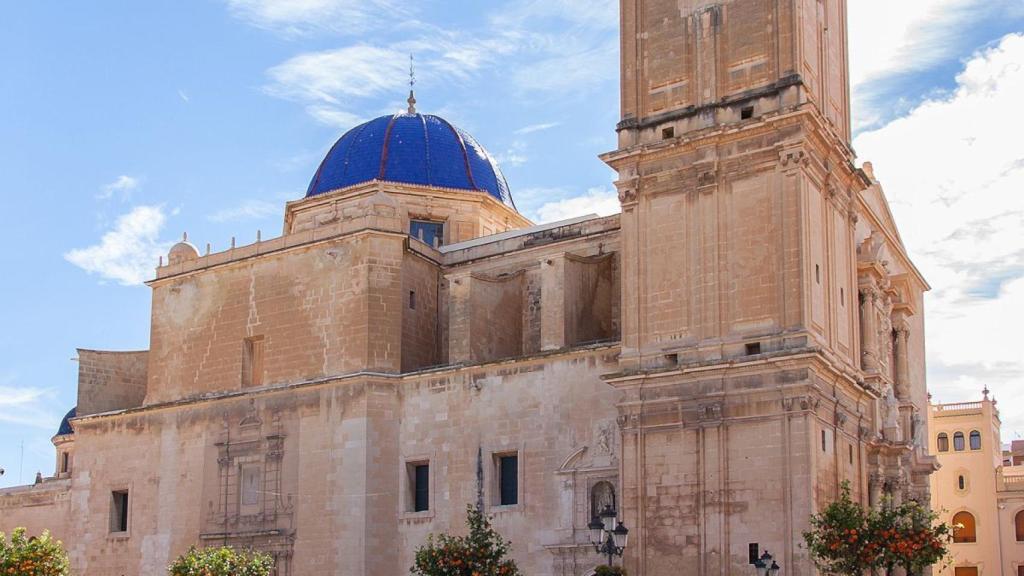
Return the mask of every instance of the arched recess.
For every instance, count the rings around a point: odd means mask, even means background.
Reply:
[[[954,543],[973,543],[977,542],[976,527],[976,521],[974,515],[966,511],[961,511],[954,514],[952,519],[953,531],[953,539]]]
[[[617,506],[615,490],[614,486],[608,481],[599,481],[592,486],[590,493],[590,507],[591,517],[597,516],[607,506],[611,506],[612,510],[618,510]]]

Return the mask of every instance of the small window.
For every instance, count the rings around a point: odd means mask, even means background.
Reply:
[[[749,343],[745,345],[746,355],[750,356],[757,355],[761,354],[762,350],[761,349],[761,343],[758,342],[754,343]]]
[[[966,480],[964,475],[959,475],[958,478],[958,489],[962,491],[966,489]]]
[[[826,431],[822,429],[821,434],[821,448],[824,453],[827,450]]]
[[[754,113],[754,106],[749,106],[741,109],[741,119],[745,120],[753,118]]]
[[[518,454],[506,454],[497,457],[497,466],[498,504],[503,506],[514,505],[518,504]]]
[[[845,306],[845,293],[844,288],[840,288],[840,300],[841,306]]]
[[[264,340],[262,336],[256,336],[244,339],[242,377],[242,383],[243,387],[254,387],[263,385],[264,367]]]
[[[69,470],[69,453],[64,451],[61,455],[61,473],[67,473]]]
[[[1024,510],[1020,510],[1015,516],[1015,538],[1017,542],[1024,542]]]
[[[853,446],[852,444],[848,446],[849,452],[849,463],[852,465],[854,462],[854,453]]]
[[[977,541],[976,536],[976,529],[975,518],[970,512],[962,511],[954,515],[952,520],[953,530],[953,539],[954,543],[973,543]]]
[[[443,223],[423,220],[412,220],[410,223],[410,236],[417,239],[422,242],[435,248],[440,246],[444,243],[443,228]]]
[[[940,433],[937,438],[937,448],[939,452],[949,452],[949,439],[947,433]]]
[[[410,492],[412,497],[412,512],[424,512],[430,509],[429,499],[430,492],[429,483],[429,463],[417,463],[409,465]]]
[[[414,291],[409,291],[409,308],[413,310],[417,309],[416,308],[416,292]]]
[[[979,431],[975,430],[976,431],[971,431],[969,436],[970,448],[972,450],[981,450],[981,435]]]
[[[127,532],[128,528],[129,508],[129,492],[125,490],[112,491],[112,496],[110,520],[110,532],[114,533]]]
[[[821,284],[820,269],[820,265],[816,264],[815,267],[815,273],[816,281],[819,285]]]
[[[954,451],[963,451],[965,448],[965,438],[963,432],[955,432],[953,439]]]
[[[666,140],[674,138],[675,134],[674,131],[674,127],[667,127],[662,130],[662,140]]]

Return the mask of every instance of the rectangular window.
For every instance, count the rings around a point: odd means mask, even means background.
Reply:
[[[758,341],[758,343],[749,343],[745,345],[746,353],[747,356],[757,355],[761,354],[762,350],[761,349],[761,345]]]
[[[662,130],[662,139],[666,140],[674,138],[675,134],[674,133],[674,127],[667,127]]]
[[[67,473],[69,470],[69,452],[63,452],[61,456],[61,473]]]
[[[263,385],[264,366],[264,340],[262,336],[256,336],[244,339],[242,383],[243,387],[252,387]]]
[[[518,454],[507,454],[498,456],[497,461],[498,484],[499,494],[498,503],[503,506],[518,504]]]
[[[852,465],[854,461],[854,453],[853,446],[851,445],[847,448],[849,448],[849,463]]]
[[[826,435],[826,431],[822,429],[821,434],[821,448],[823,452],[827,452]]]
[[[414,291],[409,291],[409,308],[413,310],[417,309],[416,308],[416,292]]]
[[[112,496],[110,520],[110,532],[115,533],[128,531],[129,503],[129,492],[125,490],[112,491]]]
[[[819,285],[821,283],[820,270],[820,265],[816,264],[815,267],[815,273],[816,281]]]
[[[241,488],[240,493],[242,506],[258,506],[261,487],[260,465],[248,465],[242,467],[240,473],[240,478]]]
[[[410,236],[417,239],[422,242],[436,248],[444,244],[443,229],[443,223],[423,220],[411,220],[410,225]]]
[[[411,490],[413,503],[412,510],[415,512],[422,512],[430,510],[429,499],[429,463],[410,464],[410,470]]]
[[[955,567],[954,572],[954,576],[978,576],[978,567]]]

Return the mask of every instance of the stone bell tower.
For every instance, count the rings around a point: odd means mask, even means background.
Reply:
[[[601,156],[618,174],[617,186],[622,207],[622,348],[619,371],[605,380],[625,394],[618,411],[622,437],[622,509],[636,543],[625,559],[631,574],[644,576],[684,573],[702,576],[749,573],[752,550],[770,550],[789,575],[813,574],[813,565],[799,544],[810,514],[837,496],[841,482],[849,482],[856,498],[867,501],[870,449],[880,431],[878,404],[884,393],[867,382],[862,368],[857,253],[860,192],[872,186],[871,177],[854,167],[851,140],[845,0],[621,0],[621,120],[618,125],[618,150]]]

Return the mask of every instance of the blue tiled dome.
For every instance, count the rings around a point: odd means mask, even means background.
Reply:
[[[355,127],[343,135],[330,150],[311,181],[306,198],[374,180],[485,192],[514,208],[507,183],[493,157],[469,134],[437,116],[415,113],[402,113],[392,116],[384,116]]]
[[[64,417],[61,422],[58,430],[57,435],[62,435],[73,434],[73,430],[70,424],[69,420],[75,418],[76,416],[77,407],[70,410]]]

